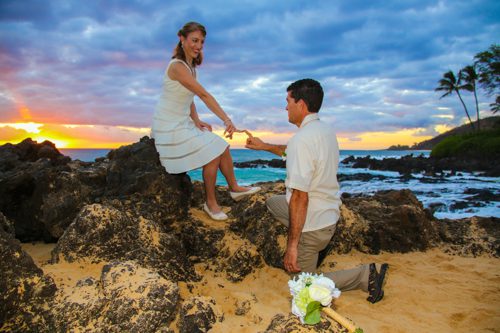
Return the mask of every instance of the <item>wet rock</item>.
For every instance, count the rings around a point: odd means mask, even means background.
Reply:
[[[423,173],[429,176],[444,175],[444,171],[449,171],[455,175],[457,171],[468,172],[482,172],[485,176],[496,177],[500,176],[500,167],[497,162],[498,160],[498,155],[478,157],[473,158],[469,157],[438,158],[419,156],[413,156],[412,154],[398,158],[392,158],[374,159],[369,156],[355,158],[351,156],[340,162],[346,164],[354,168],[364,168],[374,170],[382,170],[395,171],[401,174]]]
[[[447,209],[447,207],[445,203],[439,202],[433,202],[428,205],[431,212],[433,215],[435,212],[446,211]]]
[[[286,168],[286,161],[285,161],[281,159],[275,159],[267,160],[257,159],[259,160],[255,160],[243,162],[234,162],[234,166],[238,168],[257,168],[262,167],[281,168]]]
[[[178,327],[180,333],[199,333],[208,332],[216,322],[221,322],[225,319],[218,306],[217,308],[214,298],[200,296],[198,297],[193,297],[185,301],[182,305],[180,312]]]
[[[354,174],[338,174],[337,178],[340,183],[347,181],[357,181],[368,182],[372,180],[383,180],[388,178],[390,178],[382,175],[375,175],[367,173],[358,173]]]
[[[20,242],[14,238],[2,228],[0,228],[0,251],[2,260],[0,260],[0,331],[21,331],[44,332],[52,332],[54,327],[53,318],[49,310],[52,307],[54,295],[57,290],[57,288],[52,278],[45,275],[41,269],[37,267],[30,256],[22,250]]]
[[[493,190],[485,189],[480,189],[468,188],[462,193],[467,194],[471,196],[466,199],[472,201],[488,202],[492,202],[490,201],[496,202],[500,201],[500,192],[499,194],[497,190],[495,194]]]
[[[144,267],[155,269],[164,277],[173,281],[182,280],[194,280],[198,279],[191,262],[189,262],[182,244],[174,235],[165,233],[160,225],[152,221],[143,218],[135,219],[127,214],[114,208],[97,204],[92,204],[84,207],[74,221],[59,240],[52,253],[52,262],[57,262],[62,258],[70,262],[83,258],[89,258],[92,262],[137,260]]]

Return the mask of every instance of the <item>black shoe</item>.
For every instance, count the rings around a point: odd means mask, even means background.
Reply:
[[[385,276],[389,265],[385,263],[381,265],[380,273],[377,272],[375,263],[371,263],[369,267],[370,272],[369,273],[368,289],[369,295],[367,299],[369,302],[374,303],[378,302],[383,299],[384,295],[383,287],[385,282]]]

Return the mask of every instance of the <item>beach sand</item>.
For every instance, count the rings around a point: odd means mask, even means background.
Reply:
[[[385,288],[385,297],[380,303],[372,304],[366,301],[367,294],[360,291],[345,292],[335,302],[336,310],[353,321],[366,332],[500,332],[500,259],[487,257],[468,258],[448,255],[438,249],[425,252],[401,253],[382,253],[374,256],[354,251],[346,255],[330,254],[320,268],[324,271],[350,268],[363,263],[375,262],[379,263],[386,262],[390,264],[388,279]],[[288,275],[279,269],[264,266],[237,283],[229,282],[223,272],[215,272],[206,264],[196,264],[196,270],[204,278],[198,282],[179,282],[181,298],[186,299],[197,295],[215,298],[217,308],[224,316],[224,320],[215,324],[210,332],[263,332],[276,314],[288,314],[290,310],[290,296],[287,285]],[[59,289],[66,294],[72,294],[72,288],[78,280],[88,277],[99,278],[103,264],[93,264],[86,262],[49,264],[50,253],[55,244],[31,244],[23,244],[23,248],[47,274],[53,277]],[[178,333],[176,322],[169,326]],[[204,219],[203,214],[195,214],[199,218]],[[212,223],[205,218],[204,223]]]

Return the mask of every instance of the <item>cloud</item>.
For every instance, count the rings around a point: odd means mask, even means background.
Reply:
[[[22,106],[30,110],[31,121],[54,124],[80,124],[104,126],[149,127],[160,92],[164,71],[177,40],[176,32],[187,21],[195,20],[203,23],[208,31],[204,52],[205,60],[199,71],[199,81],[218,101],[239,127],[262,131],[294,131],[286,118],[285,105],[286,87],[298,78],[311,77],[321,81],[326,94],[321,116],[342,133],[350,132],[352,139],[366,132],[380,131],[397,132],[406,129],[424,129],[430,133],[438,126],[457,126],[465,119],[459,101],[454,96],[440,100],[434,89],[443,73],[450,69],[455,71],[472,62],[474,55],[498,41],[500,2],[481,0],[458,2],[449,0],[437,1],[299,1],[288,2],[242,1],[231,3],[224,1],[99,1],[71,2],[56,0],[46,2],[5,0],[0,3],[0,123],[23,121],[19,111]],[[221,122],[197,99],[197,107],[203,118],[219,126]],[[489,115],[487,98],[481,94],[482,117]],[[467,103],[473,107],[471,96],[465,96]],[[444,113],[450,118],[435,117]]]

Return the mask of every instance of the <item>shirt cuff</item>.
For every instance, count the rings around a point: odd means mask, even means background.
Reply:
[[[287,185],[288,187],[292,189],[296,189],[305,192],[309,192],[309,186],[302,184],[298,182],[289,182]]]

